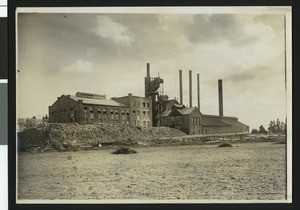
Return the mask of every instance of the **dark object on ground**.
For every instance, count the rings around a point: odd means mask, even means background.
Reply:
[[[121,147],[117,149],[113,152],[111,153],[114,154],[133,154],[137,153],[136,150],[134,150],[126,146],[124,146],[122,145]]]
[[[224,143],[222,144],[221,144],[217,147],[232,147],[232,145],[228,143]]]

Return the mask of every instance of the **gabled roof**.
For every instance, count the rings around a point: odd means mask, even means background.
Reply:
[[[192,112],[198,108],[195,107],[192,107],[188,108],[182,108],[178,109],[176,108],[171,110],[167,110],[162,113],[161,116],[162,117],[173,116],[177,116],[188,115],[192,113]]]
[[[197,107],[191,107],[187,108],[177,109],[182,115],[188,115],[192,113],[196,108]]]
[[[83,104],[98,105],[110,106],[123,107],[129,107],[123,104],[110,99],[95,99],[79,97],[71,95],[72,96],[65,96],[77,102],[81,99]]]

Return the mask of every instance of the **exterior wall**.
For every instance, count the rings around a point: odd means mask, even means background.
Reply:
[[[107,106],[99,105],[81,104],[81,112],[79,124],[86,124],[97,123],[102,122],[100,123],[121,124],[128,124],[129,126],[129,108],[125,107],[121,107]]]
[[[74,121],[79,120],[80,116],[78,114],[79,109],[80,111],[80,107],[78,103],[77,102],[70,99],[66,96],[62,95],[64,96],[58,97],[58,98],[56,102],[51,106],[49,106],[49,122],[57,122],[66,123]]]
[[[189,118],[189,133],[187,134],[193,135],[197,134],[201,134],[202,132],[202,117],[201,113],[196,111],[195,109],[189,116],[188,114]]]
[[[249,132],[249,126],[239,122],[238,120],[239,119],[234,117],[212,116],[204,116],[204,119],[202,120],[209,119],[218,119],[228,124],[228,126],[214,125],[206,125],[202,126],[202,132],[205,134],[225,133],[240,133]]]
[[[163,126],[177,129],[182,131],[186,133],[187,134],[189,134],[189,122],[190,120],[188,115],[185,115],[181,116],[173,116],[161,117],[160,121],[160,125]]]
[[[129,117],[130,121],[130,125],[136,126],[144,128],[148,127],[152,127],[152,107],[151,98],[132,96],[130,93],[128,96],[117,98],[113,98],[113,100],[126,105],[130,107],[130,113]]]
[[[238,126],[229,126],[219,127],[207,126],[203,126],[202,129],[204,134],[208,134],[225,133],[240,133],[249,132],[249,130],[248,126],[240,125]]]
[[[132,115],[132,125],[145,128],[146,127],[152,127],[152,104],[150,99],[146,98],[136,97],[132,96],[130,102],[130,106]]]
[[[63,123],[76,122],[80,124],[88,124],[100,122],[106,123],[121,124],[130,124],[129,117],[130,113],[130,109],[127,107],[119,107],[99,105],[83,104],[81,101],[77,102],[63,95],[63,96],[59,97],[57,101],[53,105],[49,107],[49,122],[56,122]]]

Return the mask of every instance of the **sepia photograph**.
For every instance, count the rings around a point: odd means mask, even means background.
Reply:
[[[291,7],[261,7],[81,7],[41,8],[19,7],[16,11],[16,197],[17,203],[176,203],[292,203],[292,38]]]

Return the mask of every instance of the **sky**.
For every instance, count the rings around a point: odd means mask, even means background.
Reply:
[[[17,73],[17,109],[18,117],[23,118],[35,116],[40,118],[48,113],[48,106],[52,105],[60,95],[65,94],[74,95],[77,91],[82,92],[105,94],[107,98],[125,96],[129,93],[139,96],[144,96],[144,78],[146,74],[146,63],[150,63],[150,73],[152,77],[159,76],[164,79],[163,92],[171,98],[179,98],[179,70],[183,70],[183,100],[185,105],[189,106],[188,78],[190,69],[193,74],[193,106],[197,106],[197,74],[200,74],[200,109],[203,114],[218,115],[218,79],[223,79],[223,92],[224,116],[234,116],[251,128],[257,128],[262,124],[266,129],[270,121],[279,118],[282,122],[286,116],[285,61],[285,38],[284,15],[276,13],[224,13],[220,12],[204,13],[169,13],[165,11],[156,13],[143,13],[138,12],[122,13],[70,13],[66,12],[56,13],[19,13],[17,25],[17,68],[21,71]]]

